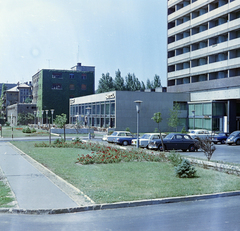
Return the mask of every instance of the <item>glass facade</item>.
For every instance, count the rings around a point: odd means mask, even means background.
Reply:
[[[227,104],[226,100],[221,102],[200,103],[193,103],[188,106],[189,129],[205,129],[215,131],[223,131],[225,126],[224,121],[224,117],[227,116]]]
[[[95,127],[110,128],[108,127],[114,128],[115,126],[115,100],[108,100],[110,101],[100,102],[88,103],[82,104],[78,104],[70,105],[70,123],[74,124],[78,122],[83,126],[88,126],[88,118],[89,120],[90,126]]]

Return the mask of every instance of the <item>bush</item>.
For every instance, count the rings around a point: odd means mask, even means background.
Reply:
[[[60,140],[59,138],[57,139],[52,143],[56,144],[60,144],[64,143],[64,139],[61,138]]]
[[[185,134],[186,133],[187,133],[185,126],[184,126],[181,131],[181,133]]]
[[[181,163],[182,164],[180,164],[176,167],[175,168],[176,175],[180,178],[191,178],[195,177],[196,170],[195,169],[190,163],[190,161],[186,159],[183,159]]]
[[[168,156],[169,161],[174,165],[172,166],[178,166],[180,163],[181,165],[181,163],[183,159],[179,153],[175,154],[177,153],[175,151],[171,151],[169,155]]]
[[[33,133],[37,132],[36,131],[36,129],[34,128],[30,131]]]
[[[128,127],[124,130],[130,132],[130,128]]]
[[[6,122],[5,125],[6,126],[10,126],[10,122]]]
[[[24,133],[31,133],[32,132],[30,128],[28,127],[26,128],[25,128],[21,131]]]

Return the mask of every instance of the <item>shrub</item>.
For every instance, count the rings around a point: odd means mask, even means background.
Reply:
[[[185,126],[184,125],[181,131],[181,133],[185,134],[186,133],[187,133]]]
[[[64,139],[61,138],[60,140],[59,138],[57,139],[52,143],[56,144],[60,144],[64,143]]]
[[[196,139],[198,140],[197,147],[202,149],[204,153],[208,160],[209,162],[213,154],[216,149],[216,148],[212,141],[212,137],[208,137],[202,138],[197,137]]]
[[[128,127],[124,130],[130,132],[130,128]]]
[[[177,153],[175,151],[171,151],[169,155],[168,156],[169,161],[174,165],[172,166],[178,166],[180,163],[181,165],[181,163],[183,159],[179,153],[175,154]]]
[[[37,132],[36,131],[36,129],[34,128],[30,131],[33,133]]]
[[[30,128],[28,127],[26,128],[25,128],[21,131],[24,133],[31,133],[32,132]]]
[[[6,122],[5,124],[6,126],[10,126],[10,122]]]
[[[195,177],[196,170],[195,169],[191,164],[189,160],[185,159],[183,159],[181,163],[177,166],[175,168],[176,175],[180,178],[190,178]]]

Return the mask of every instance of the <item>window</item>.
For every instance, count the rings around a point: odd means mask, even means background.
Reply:
[[[85,79],[83,80],[87,79],[87,75],[86,74],[82,74],[82,79]]]
[[[81,86],[81,90],[86,90],[87,88],[86,84],[82,84]]]
[[[75,88],[74,84],[70,84],[69,86],[69,90],[75,90]]]
[[[62,90],[62,85],[58,83],[53,83],[51,89],[54,90]]]
[[[52,76],[52,78],[62,79],[62,74],[60,73],[53,73]]]
[[[69,78],[72,79],[74,78],[74,74],[69,74]]]

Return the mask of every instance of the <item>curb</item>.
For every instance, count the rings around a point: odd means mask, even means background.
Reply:
[[[226,197],[233,196],[238,196],[240,195],[240,191],[235,191],[231,192],[228,192],[211,194],[197,195],[188,196],[157,199],[145,200],[136,201],[122,202],[115,203],[94,205],[77,207],[73,208],[53,209],[37,209],[37,210],[10,208],[4,208],[0,209],[0,213],[18,214],[41,215],[58,214],[73,213],[91,211],[114,209],[125,208],[142,206],[153,205],[165,204],[170,203],[174,203],[190,201],[194,201],[210,199]]]

